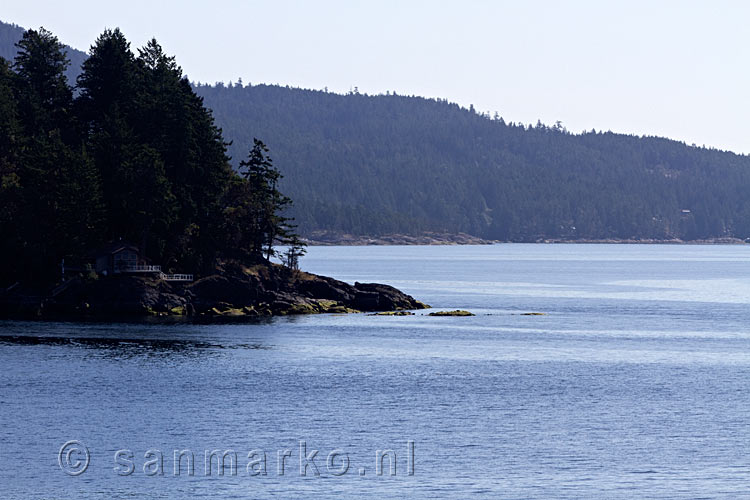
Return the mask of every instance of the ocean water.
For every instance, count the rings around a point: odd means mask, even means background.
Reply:
[[[225,324],[143,323],[0,322],[0,499],[216,498],[750,498],[750,246],[590,245],[505,245],[438,247],[312,247],[302,262],[303,269],[349,281],[390,283],[439,309],[468,309],[477,315],[465,318],[416,316],[322,315]],[[221,476],[218,455],[225,456]]]

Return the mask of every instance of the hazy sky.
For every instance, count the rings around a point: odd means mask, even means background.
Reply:
[[[27,27],[45,26],[71,46],[86,50],[104,27],[120,27],[135,48],[154,35],[177,60],[192,81],[211,82],[242,79],[247,83],[272,83],[345,92],[357,85],[360,92],[375,93],[390,91],[448,99],[481,111],[498,112],[508,121],[555,123],[558,119],[571,131],[595,129],[669,137],[750,154],[750,14],[748,1],[488,1],[292,0],[247,1],[72,0],[40,1],[2,0],[0,19]]]

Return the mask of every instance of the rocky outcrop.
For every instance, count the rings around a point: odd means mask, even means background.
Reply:
[[[401,310],[397,311],[387,311],[372,313],[368,315],[375,316],[410,316],[414,315],[414,313],[410,311],[406,311]]]
[[[374,245],[468,245],[491,244],[495,241],[486,240],[464,233],[448,233],[426,232],[414,235],[400,234],[393,234],[377,236],[369,236],[355,235],[332,231],[314,231],[305,239],[309,245],[349,245],[353,246]]]
[[[399,311],[429,307],[389,285],[357,283],[353,285],[327,277],[291,270],[282,266],[265,264],[247,267],[238,263],[225,263],[212,274],[191,283],[167,282],[154,277],[132,276],[112,276],[86,281],[78,279],[70,282],[60,291],[26,302],[22,311],[19,305],[20,291],[13,297],[0,295],[0,311],[6,316],[14,312],[24,312],[43,317],[65,315],[115,316],[180,315],[200,317],[231,317],[329,313]]]
[[[433,312],[429,313],[429,316],[435,316],[439,317],[454,316],[462,317],[469,316],[475,316],[474,314],[468,311],[464,310],[454,310],[450,311],[441,311]]]

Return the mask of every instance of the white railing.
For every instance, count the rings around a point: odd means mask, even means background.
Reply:
[[[116,273],[136,272],[134,273],[150,273],[161,272],[161,266],[157,265],[128,265],[130,266],[116,267],[114,271]]]
[[[116,267],[114,271],[116,273],[158,273],[160,279],[167,281],[194,281],[194,274],[169,274],[163,273],[160,265],[130,265],[128,266]]]
[[[193,281],[194,277],[193,274],[169,274],[161,273],[160,278],[166,281]]]

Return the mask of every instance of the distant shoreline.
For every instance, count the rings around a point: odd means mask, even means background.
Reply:
[[[488,245],[504,243],[572,244],[658,244],[681,245],[733,245],[748,244],[745,240],[737,238],[714,238],[697,240],[663,239],[620,239],[616,238],[598,239],[568,239],[556,238],[540,239],[533,241],[514,241],[488,240],[463,233],[452,234],[446,233],[425,233],[421,235],[414,235],[394,234],[379,236],[369,236],[321,232],[304,239],[309,246],[388,246],[407,245],[420,246],[465,245]]]
[[[367,236],[328,232],[316,232],[303,239],[309,246],[377,246],[400,245],[486,245],[498,243],[500,241],[487,240],[464,233],[451,234],[447,233],[433,233],[429,232],[418,235],[392,234],[379,236]]]
[[[579,239],[575,240],[557,239],[547,239],[529,243],[541,243],[580,244],[657,244],[680,245],[732,245],[747,244],[747,242],[738,238],[716,238],[696,240],[689,240],[671,239],[667,240],[653,239],[620,239],[612,238],[610,239]]]

